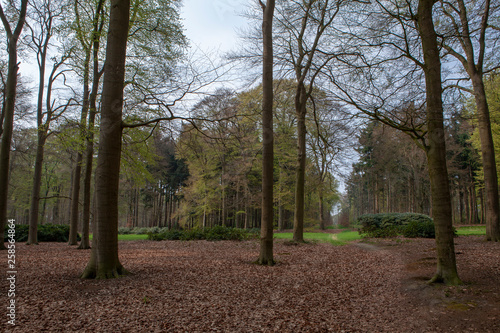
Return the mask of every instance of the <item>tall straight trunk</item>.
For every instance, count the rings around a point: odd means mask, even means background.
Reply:
[[[90,248],[90,244],[89,235],[90,231],[89,229],[91,213],[90,211],[92,198],[91,194],[93,167],[94,141],[94,127],[96,111],[96,100],[98,81],[94,92],[94,87],[91,96],[90,101],[91,106],[89,110],[88,131],[86,137],[85,166],[85,170],[83,186],[83,205],[82,228],[82,235],[80,244],[78,249],[86,249]]]
[[[98,159],[96,173],[97,213],[96,226],[94,235],[95,239],[92,245],[92,253],[88,264],[83,273],[81,278],[112,278],[128,273],[121,264],[118,257],[118,196],[122,137],[122,116],[126,50],[129,22],[130,0],[112,0],[111,4],[109,29],[107,41],[105,70],[103,84],[101,122]]]
[[[60,198],[61,190],[61,185],[57,186],[56,186],[54,191],[56,196],[55,201],[55,203],[52,209],[52,220],[54,224],[61,224],[60,217],[60,208],[61,202]]]
[[[494,148],[489,111],[482,75],[470,69],[474,89],[474,93],[477,109],[477,116],[479,132],[481,144],[481,152],[485,186],[485,195],[486,239],[490,241],[500,242],[500,209],[498,181]]]
[[[20,11],[18,21],[14,32],[11,28],[4,13],[2,5],[0,3],[0,17],[4,26],[5,32],[7,36],[8,66],[7,80],[5,86],[4,104],[2,110],[3,121],[2,128],[2,136],[0,144],[0,249],[5,249],[4,238],[5,225],[7,221],[7,208],[9,180],[10,152],[13,130],[13,125],[16,95],[18,67],[17,52],[17,45],[19,37],[25,22],[26,15],[26,11],[28,0],[21,0]]]
[[[263,12],[262,32],[263,36],[263,70],[262,87],[263,91],[262,110],[263,144],[262,196],[262,217],[260,247],[260,253],[258,261],[261,265],[274,265],[273,252],[273,224],[274,220],[273,207],[273,179],[274,152],[273,115],[273,50],[272,27],[275,4],[275,0],[268,0],[265,6],[261,1]]]
[[[36,153],[33,180],[31,199],[30,210],[29,235],[28,236],[27,245],[38,244],[37,237],[37,228],[39,220],[40,193],[41,187],[42,172],[42,168],[44,156],[44,147],[46,140],[47,136],[46,131],[39,127],[37,148]]]
[[[470,187],[471,201],[470,199],[471,207],[471,224],[475,224],[478,223],[478,214],[477,201],[477,197],[474,184],[472,183]]]
[[[325,230],[326,228],[325,222],[324,205],[324,200],[322,191],[320,189],[319,200],[319,212],[320,228],[321,230]]]
[[[305,86],[303,82],[298,82],[297,91],[295,100],[295,104],[297,120],[297,163],[295,187],[295,202],[294,217],[293,240],[297,242],[304,242],[303,234],[304,230],[305,193],[305,178],[306,156],[306,123],[305,125],[306,109],[307,95]]]
[[[484,5],[483,12],[481,16],[481,23],[477,38],[479,46],[475,51],[472,40],[477,36],[471,36],[471,32],[467,10],[464,0],[457,0],[458,7],[458,11],[460,18],[460,27],[457,27],[457,32],[464,54],[463,56],[459,54],[449,47],[446,49],[460,61],[467,72],[471,80],[477,109],[477,116],[480,140],[481,144],[481,152],[485,183],[486,215],[486,239],[489,241],[500,241],[500,209],[498,181],[496,166],[495,155],[488,104],[487,102],[483,79],[483,73],[484,55],[487,49],[486,42],[486,30],[488,27],[488,20],[490,13],[490,0],[485,0]]]
[[[68,245],[77,245],[77,234],[79,214],[79,205],[80,193],[83,156],[82,152],[78,148],[76,163],[74,170],[73,183],[71,197],[70,227]],[[83,102],[81,114],[80,127],[80,140],[83,141],[85,140],[86,123],[89,109],[89,98],[90,52],[87,52],[84,64]]]
[[[244,229],[248,229],[249,227],[249,216],[248,199],[248,188],[249,187],[245,186],[245,193],[244,198],[245,196],[244,207],[245,214],[244,219]]]
[[[431,186],[433,216],[435,224],[437,251],[437,272],[431,280],[433,282],[443,282],[450,285],[456,285],[461,283],[457,272],[454,243],[454,235],[452,223],[452,210],[447,167],[446,162],[446,152],[445,135],[443,121],[442,89],[441,76],[441,65],[436,33],[434,27],[432,15],[434,0],[419,0],[418,13],[418,27],[421,38],[424,61],[424,68],[426,87],[427,119],[428,133],[428,146],[426,150],[428,163]]]
[[[460,224],[463,224],[464,222],[464,194],[463,187],[462,185],[459,189],[459,214]]]
[[[100,0],[97,5],[95,17],[93,25],[92,44],[93,71],[92,80],[92,88],[89,95],[89,102],[88,119],[85,139],[86,143],[85,156],[85,170],[83,186],[83,206],[82,229],[82,237],[78,249],[90,249],[90,244],[89,235],[90,231],[89,229],[91,213],[91,205],[92,197],[91,193],[93,168],[94,140],[94,134],[95,118],[97,111],[97,96],[102,72],[99,71],[99,60],[100,38],[103,26],[103,16],[102,9],[104,0]]]
[[[469,196],[468,185],[465,185],[464,188],[464,201],[465,215],[465,219],[467,224],[470,224],[470,200]]]
[[[37,228],[39,216],[40,192],[42,172],[45,145],[48,135],[49,128],[52,116],[50,101],[50,91],[52,84],[53,72],[50,76],[47,88],[47,97],[45,121],[43,121],[44,116],[43,111],[43,100],[45,85],[45,71],[47,54],[50,40],[52,36],[52,13],[49,12],[44,20],[43,25],[46,30],[39,43],[34,43],[37,47],[37,55],[39,74],[39,85],[37,105],[37,121],[38,141],[34,168],[32,196],[30,211],[30,220],[28,240],[26,244],[37,244]],[[34,35],[31,39],[35,40]]]

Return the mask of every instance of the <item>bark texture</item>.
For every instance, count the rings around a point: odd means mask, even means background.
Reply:
[[[273,113],[273,51],[272,26],[275,4],[275,0],[268,0],[265,6],[261,1],[263,12],[263,21],[262,25],[263,39],[263,77],[262,82],[263,96],[262,109],[263,143],[263,159],[262,182],[262,210],[261,239],[259,260],[259,264],[264,265],[274,265],[273,252],[273,232],[274,216],[273,212],[274,208],[273,192],[274,180],[273,170],[274,162]]]
[[[82,277],[104,279],[121,276],[127,273],[121,264],[118,257],[118,197],[122,134],[122,116],[126,50],[129,22],[130,0],[113,0],[111,3],[110,20],[106,52],[106,61],[104,73],[99,152],[96,173],[97,215],[91,257]]]
[[[305,177],[306,155],[306,126],[305,119],[307,110],[306,105],[308,95],[307,94],[304,82],[299,80],[295,100],[295,106],[297,118],[297,167],[296,174],[295,197],[294,222],[293,235],[293,240],[297,242],[304,242],[303,234],[304,226],[305,194]]]
[[[442,89],[441,80],[441,65],[436,33],[434,27],[432,15],[434,0],[420,0],[418,10],[418,27],[421,38],[424,58],[424,69],[426,85],[427,118],[428,130],[428,146],[426,151],[427,155],[431,187],[432,205],[432,213],[435,224],[437,251],[437,272],[430,282],[443,282],[450,285],[456,285],[461,283],[457,272],[454,243],[454,236],[452,222],[452,209],[446,161],[446,148],[443,121]]]
[[[89,97],[89,109],[87,130],[85,140],[86,140],[85,161],[85,169],[83,187],[82,237],[78,249],[90,249],[90,244],[89,236],[90,230],[91,189],[93,169],[94,139],[94,132],[95,118],[97,111],[97,97],[100,81],[102,74],[99,70],[99,61],[100,39],[104,24],[103,13],[103,6],[104,0],[100,0],[97,5],[96,14],[93,25],[92,43],[93,63],[93,76],[92,88]]]
[[[77,155],[76,163],[74,171],[71,198],[70,227],[68,245],[77,245],[77,236],[79,213],[79,203],[80,195],[83,155],[79,148]],[[90,53],[87,49],[84,67],[83,101],[80,124],[80,141],[85,141],[86,124],[89,108],[89,80],[90,71],[89,67],[90,59]]]

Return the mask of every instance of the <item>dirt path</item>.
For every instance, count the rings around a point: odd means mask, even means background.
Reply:
[[[401,286],[404,294],[412,299],[412,304],[416,305],[424,324],[421,328],[420,332],[500,332],[500,243],[485,242],[481,236],[457,237],[456,242],[457,263],[459,274],[464,283],[461,287],[450,287],[439,284],[430,285],[426,282],[435,272],[437,261],[436,257],[434,240],[421,239],[417,240],[405,240],[401,242],[387,241],[375,242],[374,246],[381,250],[401,254],[404,262],[404,276]]]

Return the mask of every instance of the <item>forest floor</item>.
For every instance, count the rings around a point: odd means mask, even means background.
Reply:
[[[3,277],[0,285],[0,302],[3,313],[0,323],[0,332],[500,332],[500,243],[485,242],[480,235],[456,238],[458,271],[465,284],[459,287],[425,284],[436,269],[435,240],[419,239],[407,240],[357,241],[344,246],[333,246],[327,243],[296,244],[276,239],[274,251],[277,266],[264,268],[253,263],[258,257],[259,242],[255,240],[241,242],[173,241],[131,241],[119,243],[121,263],[134,274],[111,280],[82,280],[78,277],[88,261],[90,252],[59,243],[42,243],[36,247],[16,243],[15,326],[8,324],[7,310],[9,282]]]

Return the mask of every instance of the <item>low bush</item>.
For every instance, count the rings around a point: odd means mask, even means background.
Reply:
[[[383,214],[366,214],[359,217],[357,223],[361,224],[360,233],[369,237],[388,238],[400,235],[411,238],[421,237],[426,238],[435,238],[434,224],[432,218],[424,214],[408,213],[385,213]]]
[[[69,225],[42,224],[37,226],[37,238],[38,242],[67,242],[69,238]],[[15,225],[15,238],[16,242],[26,242],[28,239],[29,229],[29,225]],[[6,231],[5,234],[4,240],[6,242],[8,233]],[[76,239],[81,240],[79,233]]]
[[[136,227],[131,230],[131,234],[148,234],[150,232],[150,228],[144,227]]]
[[[402,231],[403,236],[409,238],[435,238],[435,234],[434,223],[431,221],[411,221],[405,225]]]
[[[128,234],[132,234],[132,228],[126,227],[119,227],[118,230],[118,234],[124,235]]]
[[[184,240],[186,241],[191,240],[207,240],[211,241],[228,240],[244,240],[252,237],[254,233],[244,229],[221,226],[214,226],[216,227],[201,229],[203,228],[194,228],[187,230],[168,230],[157,233],[148,233],[148,240]]]
[[[180,231],[181,233],[180,240],[186,240],[184,241],[193,240],[199,240],[206,239],[206,230],[196,227],[194,228]]]

